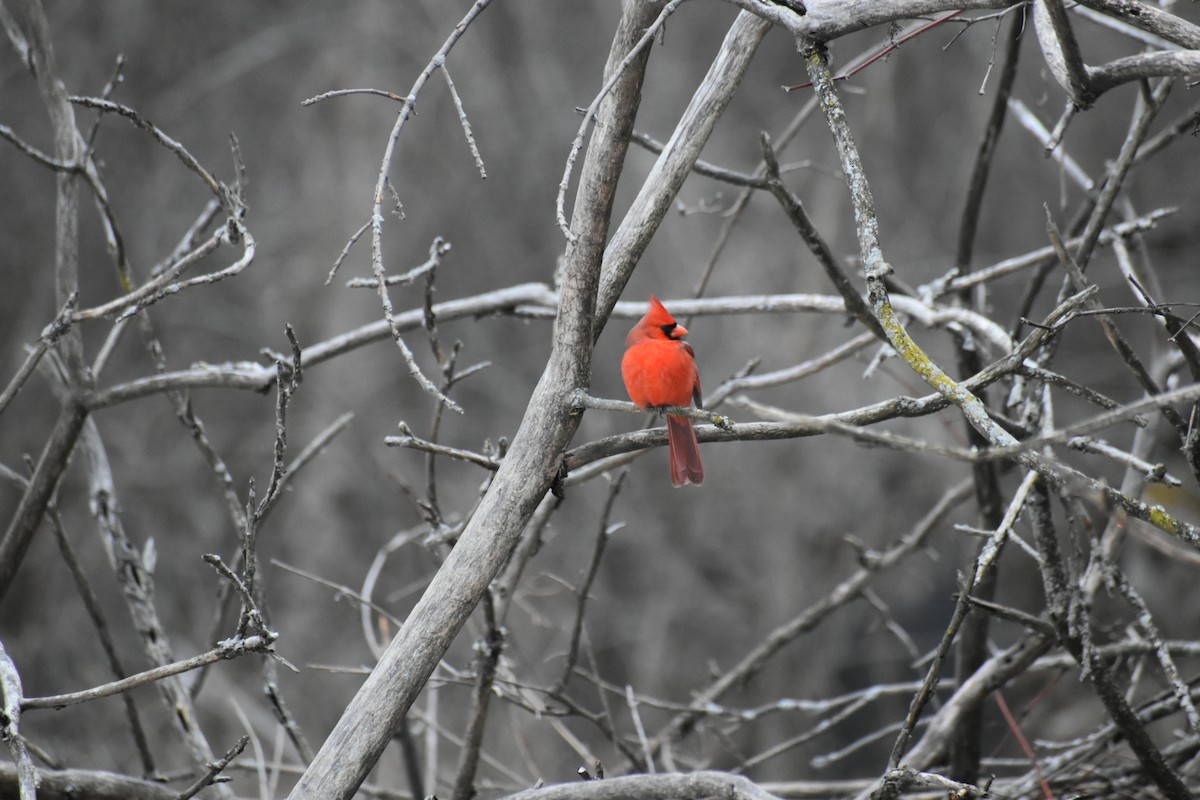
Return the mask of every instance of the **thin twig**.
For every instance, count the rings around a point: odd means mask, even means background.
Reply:
[[[77,295],[72,294],[51,323],[44,329],[34,346],[30,348],[25,360],[12,379],[0,395],[0,415],[20,390],[47,351],[70,326],[76,312]]]
[[[451,248],[451,244],[438,235],[430,246],[429,258],[421,264],[399,275],[390,275],[385,277],[385,286],[400,286],[409,285],[433,270],[440,264],[441,259]],[[372,278],[355,278],[347,282],[347,288],[377,288],[377,281]],[[355,236],[359,235],[369,226],[365,225]]]
[[[411,448],[464,461],[475,464],[489,470],[497,470],[501,463],[493,457],[458,448],[440,445],[416,436],[404,421],[399,423],[401,435],[385,437],[384,442],[386,446]]]
[[[122,104],[100,98],[73,96],[69,100],[74,104],[108,113],[115,113],[127,119],[137,127],[147,132],[160,144],[178,157],[185,166],[199,177],[230,215],[240,216],[241,204],[234,193],[205,169],[183,145],[169,136],[135,110]]]
[[[900,731],[893,746],[888,762],[888,769],[893,770],[898,768],[908,748],[908,745],[925,706],[933,696],[938,684],[942,666],[949,652],[959,628],[971,606],[969,598],[982,562],[982,556],[970,572],[960,575],[959,582],[959,592],[955,607],[950,620],[943,634],[921,687],[914,695]],[[881,794],[872,794],[875,798],[885,796]]]
[[[480,175],[481,180],[487,178],[486,170],[472,131],[465,109],[445,63],[445,56],[440,56],[435,62],[435,66],[440,69],[445,79],[457,112],[468,146]]]
[[[1092,685],[1113,722],[1121,731],[1149,777],[1167,797],[1174,800],[1192,797],[1179,775],[1170,768],[1112,678],[1109,668],[1089,644],[1091,624],[1077,587],[1068,575],[1066,562],[1061,556],[1049,505],[1048,493],[1045,481],[1039,481],[1035,486],[1031,504],[1032,518],[1037,546],[1042,557],[1041,570],[1048,611],[1058,630],[1060,640],[1079,664],[1083,678]]]
[[[338,597],[345,597],[358,604],[368,606],[387,620],[397,628],[402,626],[403,620],[397,618],[386,609],[376,604],[348,586],[330,580],[290,565],[277,559],[271,559],[271,564],[314,582],[332,589],[336,591]]]
[[[1106,338],[1125,363],[1143,390],[1152,395],[1162,394],[1160,389],[1129,343],[1111,319],[1106,315],[1097,315],[1096,319],[1103,331]],[[1074,258],[1067,252],[1057,227],[1054,223],[1048,207],[1046,207],[1047,233],[1070,283],[1076,291],[1081,291],[1089,286],[1081,268]],[[1159,406],[1162,415],[1180,432],[1181,436],[1186,435],[1186,424],[1172,406]],[[1103,308],[1099,300],[1094,297],[1085,304],[1085,310],[1099,311]]]
[[[333,280],[337,272],[341,265],[347,257],[352,248],[366,231],[371,227],[371,220],[367,221],[351,236],[335,260],[325,280],[324,285],[328,286]]]
[[[559,184],[556,202],[556,213],[558,225],[568,242],[574,242],[578,236],[571,230],[565,214],[566,195],[574,165],[592,124],[596,121],[601,102],[609,95],[627,70],[641,54],[643,50],[650,46],[665,24],[666,20],[675,10],[682,0],[669,0],[663,7],[654,21],[617,67],[612,71],[604,85],[584,111],[584,119],[572,143],[566,162],[562,179]]]
[[[59,709],[67,706],[107,697],[193,670],[205,665],[251,653],[266,653],[270,651],[274,637],[257,635],[241,639],[229,639],[221,642],[214,648],[198,655],[138,673],[123,679],[106,683],[90,689],[58,695],[26,698],[21,703],[23,710],[44,709]]]
[[[575,597],[575,611],[562,671],[550,694],[557,695],[561,693],[574,670],[576,665],[583,628],[584,614],[593,583],[598,573],[600,563],[610,537],[619,526],[610,525],[609,520],[617,497],[629,473],[627,468],[618,472],[611,482],[604,505],[599,516],[598,526],[590,558],[583,577],[574,591]]]
[[[227,751],[223,757],[210,763],[205,773],[190,786],[178,795],[176,800],[189,800],[205,788],[226,779],[218,778],[219,774],[227,768],[231,761],[243,752],[250,740],[249,735],[243,735],[236,744]]]
[[[95,628],[111,672],[118,680],[127,677],[127,672],[119,655],[102,607],[64,529],[60,514],[54,508],[49,516],[63,559],[71,573],[81,598]],[[144,775],[155,775],[157,771],[144,727],[131,694],[123,692],[122,699],[135,746],[140,756]]]
[[[1114,564],[1106,564],[1105,577],[1127,601],[1136,614],[1136,624],[1150,644],[1161,669],[1188,722],[1188,726],[1193,736],[1200,735],[1200,713],[1192,700],[1190,691],[1182,679],[1178,668],[1153,619],[1151,612],[1142,596]]]
[[[882,341],[886,341],[886,336],[864,300],[843,269],[829,246],[817,230],[797,197],[788,190],[782,181],[777,160],[769,138],[763,131],[760,135],[760,146],[769,188],[785,212],[807,247],[825,271],[826,275],[844,301],[847,310]]]
[[[489,594],[485,594],[482,602],[485,620],[485,637],[477,643],[476,674],[471,701],[471,706],[458,764],[455,773],[455,780],[451,796],[453,800],[469,800],[475,793],[475,778],[480,758],[484,730],[497,667],[505,643],[503,629],[497,625],[494,607]]]

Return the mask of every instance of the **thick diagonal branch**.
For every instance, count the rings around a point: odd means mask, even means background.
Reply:
[[[600,109],[600,123],[584,160],[572,226],[578,238],[567,247],[566,277],[561,294],[551,354],[506,457],[471,520],[452,551],[290,795],[294,798],[350,798],[369,773],[431,674],[502,565],[557,474],[558,463],[580,420],[571,407],[575,388],[587,386],[593,337],[593,316],[601,260],[617,184],[638,104],[647,53],[633,63]],[[609,57],[607,72],[614,70],[654,16],[652,2],[627,2]]]

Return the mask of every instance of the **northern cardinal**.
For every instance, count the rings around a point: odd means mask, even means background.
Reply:
[[[634,403],[644,409],[666,406],[687,406],[694,400],[697,408],[702,408],[702,395],[692,347],[682,340],[688,331],[676,321],[656,297],[651,294],[649,311],[632,329],[626,339],[626,348],[622,361],[622,376],[629,395]],[[703,480],[703,470],[696,436],[691,420],[685,417],[667,415],[667,423],[671,478],[675,488],[688,483],[700,484]]]

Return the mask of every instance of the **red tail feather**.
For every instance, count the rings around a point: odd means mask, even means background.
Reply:
[[[671,477],[673,485],[677,487],[690,483],[699,484],[703,483],[704,474],[696,436],[691,420],[682,417],[668,416],[667,422]]]

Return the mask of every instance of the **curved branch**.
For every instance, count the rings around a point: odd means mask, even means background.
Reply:
[[[416,98],[434,71],[444,65],[447,56],[474,20],[487,8],[492,0],[477,0],[455,27],[431,60],[419,74],[403,103],[387,141],[376,181],[371,219],[372,242],[371,251],[372,272],[376,280],[378,293],[385,319],[410,375],[422,389],[447,407],[461,414],[463,409],[443,393],[421,370],[411,350],[401,336],[401,330],[395,325],[391,301],[386,288],[383,251],[383,203],[389,187],[389,175],[399,136],[405,124],[414,113]]]
[[[132,108],[106,99],[81,96],[73,96],[69,98],[71,103],[106,113],[114,113],[125,118],[137,127],[147,132],[160,144],[178,157],[187,168],[196,174],[230,214],[239,215],[240,204],[226,185],[215,178],[182,144],[171,137]]]
[[[854,32],[879,25],[956,10],[1001,9],[1014,4],[1009,0],[890,0],[886,3],[875,0],[842,0],[842,2],[823,2],[810,5],[805,16],[777,20],[807,46],[820,45]]]
[[[649,775],[636,775],[564,784],[529,790],[507,796],[501,800],[670,800],[683,797],[719,797],[728,800],[781,800],[777,796],[765,791],[744,776],[715,771],[690,773],[673,773]]]
[[[1146,53],[1120,58],[1096,67],[1088,67],[1089,88],[1093,96],[1098,97],[1114,87],[1130,82],[1157,77],[1173,76],[1194,79],[1200,78],[1200,52],[1192,51]]]
[[[38,785],[37,795],[40,800],[77,800],[82,797],[88,800],[177,800],[179,792],[163,784],[103,771],[76,769],[55,770],[41,769],[37,771]],[[12,764],[0,763],[0,800],[14,800],[18,798],[16,769]]]
[[[1081,108],[1088,108],[1097,96],[1092,89],[1079,45],[1061,0],[1035,0],[1033,17],[1036,34],[1047,64],[1056,81],[1068,94],[1075,106]]]
[[[1135,0],[1079,0],[1080,4],[1086,7],[1123,21],[1182,47],[1190,49],[1200,49],[1200,27],[1154,5]]]

